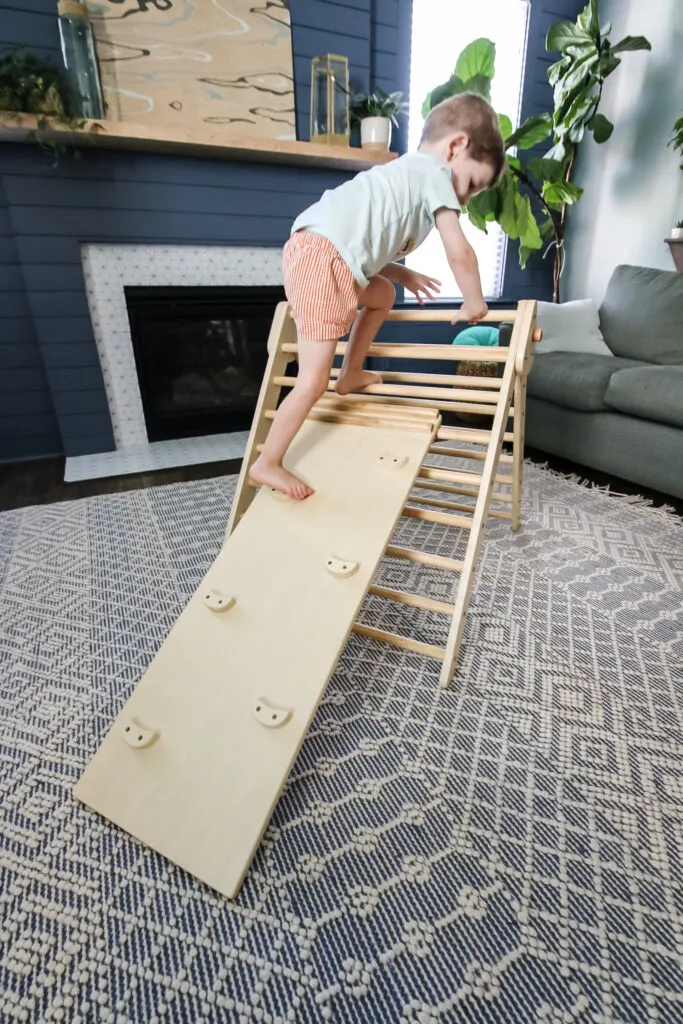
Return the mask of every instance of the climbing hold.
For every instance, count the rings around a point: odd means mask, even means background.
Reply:
[[[378,462],[380,469],[387,471],[392,471],[400,468],[406,465],[408,461],[408,457],[404,455],[399,455],[392,453],[383,453],[378,456]]]
[[[283,502],[289,502],[293,500],[290,496],[280,491],[275,488],[270,487],[265,489],[267,489],[275,500]]]
[[[359,569],[359,563],[355,561],[341,559],[330,555],[326,560],[326,568],[332,575],[343,578],[352,576]]]
[[[160,734],[158,730],[150,729],[146,727],[136,718],[131,718],[125,722],[123,729],[123,735],[128,745],[136,749],[146,748],[152,745],[158,738]]]
[[[291,709],[281,708],[271,704],[267,699],[262,697],[257,700],[253,709],[253,715],[259,723],[269,728],[277,728],[283,725],[288,721],[292,714]]]
[[[215,590],[207,588],[202,594],[202,600],[206,607],[215,612],[223,612],[229,610],[235,603],[235,597],[224,595]]]

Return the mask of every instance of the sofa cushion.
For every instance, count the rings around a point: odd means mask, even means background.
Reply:
[[[683,428],[683,366],[659,367],[650,367],[624,369],[616,373],[610,378],[605,395],[605,403],[614,410],[644,419]]]
[[[646,268],[622,265],[615,268],[600,309],[600,327],[604,338],[613,353],[621,357],[661,364],[683,364],[683,274]]]
[[[532,396],[567,408],[590,412],[607,410],[604,397],[611,375],[620,370],[645,365],[636,361],[609,356],[580,353],[555,352],[535,356],[528,379],[528,393]]]
[[[542,340],[535,345],[535,353],[544,354],[558,351],[590,353],[609,356],[612,354],[600,334],[598,309],[591,298],[563,303],[537,302],[537,326],[543,330]]]

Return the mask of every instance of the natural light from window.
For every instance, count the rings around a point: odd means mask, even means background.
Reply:
[[[413,0],[412,50],[411,63],[409,125],[409,149],[413,151],[418,148],[423,122],[421,107],[428,92],[451,77],[459,52],[476,38],[487,37],[496,44],[496,65],[492,88],[492,103],[497,112],[509,115],[514,127],[518,125],[523,73],[529,3],[525,0],[479,0],[474,4],[466,0]],[[489,225],[488,236],[472,226],[466,216],[461,219],[465,232],[477,254],[485,297],[493,298],[501,296],[506,246],[506,238],[497,224]],[[438,278],[442,283],[441,298],[461,298],[449,267],[437,232],[433,231],[420,248],[406,258],[406,262],[411,268]],[[406,292],[406,302],[414,297]]]

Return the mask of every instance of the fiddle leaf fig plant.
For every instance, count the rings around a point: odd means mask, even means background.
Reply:
[[[680,169],[683,170],[683,116],[675,122],[673,129],[672,137],[668,144],[670,148],[677,152],[681,159]],[[678,227],[683,226],[679,224]]]
[[[552,25],[547,34],[546,49],[560,53],[560,59],[548,69],[548,79],[553,88],[553,111],[528,118],[514,132],[509,117],[498,114],[508,154],[508,167],[497,185],[473,197],[468,204],[467,213],[473,224],[486,232],[488,223],[497,222],[509,237],[520,242],[519,259],[523,268],[532,252],[554,247],[554,299],[559,302],[561,273],[564,265],[567,212],[569,207],[580,200],[584,191],[571,180],[578,146],[588,131],[599,145],[609,140],[615,126],[599,110],[605,80],[622,63],[619,54],[629,51],[651,49],[649,41],[641,36],[627,36],[614,45],[609,38],[611,24],[600,25],[598,0],[590,0],[575,22],[562,21]],[[490,40],[478,39],[462,52],[450,79],[429,93],[422,108],[425,116],[436,102],[461,92],[477,92],[490,100],[491,84],[495,69],[495,46]],[[528,158],[526,152],[551,138],[553,143],[544,156]],[[683,118],[680,135],[683,144]]]

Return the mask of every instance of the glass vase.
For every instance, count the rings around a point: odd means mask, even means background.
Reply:
[[[349,100],[349,82],[348,59],[342,56],[327,54],[313,58],[311,72],[311,108],[310,141],[335,145],[348,146],[350,131]]]
[[[77,0],[58,0],[59,27],[63,59],[65,65],[70,97],[70,112],[73,117],[88,118],[104,118],[104,108],[93,31],[87,9]]]

